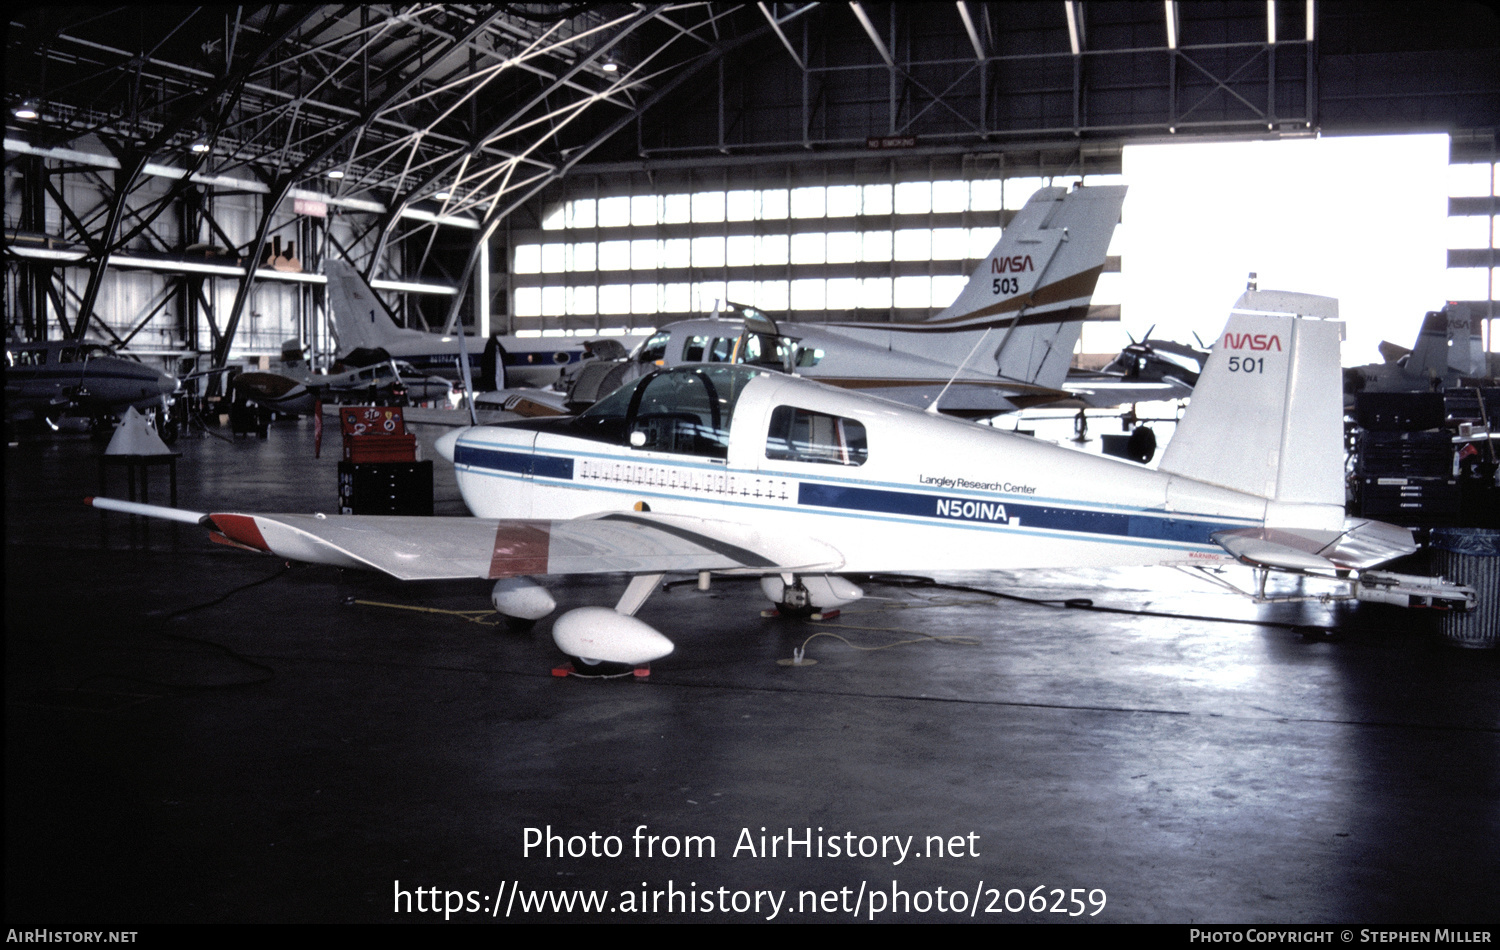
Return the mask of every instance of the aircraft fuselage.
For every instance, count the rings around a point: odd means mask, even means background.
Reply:
[[[624,425],[591,430],[569,420],[470,429],[457,440],[454,459],[460,490],[475,516],[506,519],[565,519],[645,505],[654,512],[753,525],[761,535],[814,538],[841,552],[846,572],[1098,566],[1228,560],[1210,533],[1263,524],[1265,499],[877,399],[743,367],[715,367],[721,379],[734,372],[746,377],[735,399],[724,400],[726,420],[685,421],[693,409],[637,395],[635,416]],[[660,434],[676,425],[675,446]]]

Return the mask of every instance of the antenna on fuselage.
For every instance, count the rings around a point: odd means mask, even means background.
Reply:
[[[461,323],[456,327],[459,345],[461,377],[463,381],[471,422],[474,426],[478,426],[477,413],[475,402],[475,394],[473,389],[472,376],[466,341],[466,334]],[[497,353],[497,358],[502,358]]]

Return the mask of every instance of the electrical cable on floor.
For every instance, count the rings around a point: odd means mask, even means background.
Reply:
[[[349,604],[378,607],[453,616],[485,626],[498,627],[503,621],[498,612],[492,609],[465,610],[445,609],[358,599],[350,599]]]
[[[111,673],[97,674],[82,681],[79,685],[101,679],[116,679],[176,690],[203,691],[237,688],[264,684],[275,678],[275,668],[245,656],[223,644],[203,638],[157,630],[156,634],[165,639],[212,648],[245,665],[263,672],[262,676],[245,681],[217,684],[188,684],[164,682],[125,674]],[[292,569],[291,563],[285,563],[276,573],[237,587],[212,600],[160,615],[162,621],[179,619],[187,614],[219,604],[238,594],[280,578]]]

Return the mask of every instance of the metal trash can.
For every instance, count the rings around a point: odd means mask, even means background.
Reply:
[[[1471,611],[1450,611],[1442,616],[1442,630],[1446,639],[1455,645],[1474,648],[1493,648],[1500,644],[1500,529],[1454,528],[1432,528],[1429,541],[1433,569],[1451,581],[1473,587],[1477,596],[1477,607]]]

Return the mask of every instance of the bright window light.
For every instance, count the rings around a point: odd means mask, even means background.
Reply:
[[[888,231],[868,231],[863,233],[862,238],[863,251],[862,260],[869,262],[883,262],[892,260],[892,234]]]
[[[630,225],[637,227],[649,227],[658,224],[658,195],[637,195],[630,198]]]
[[[513,269],[516,274],[532,274],[541,272],[541,245],[533,244],[523,244],[515,246]]]
[[[848,217],[860,214],[861,208],[860,186],[849,185],[847,186],[832,186],[827,189],[826,196],[826,217]]]
[[[529,317],[540,316],[542,312],[541,307],[541,288],[516,288],[514,295],[514,305],[517,316]]]
[[[596,269],[597,245],[589,242],[570,244],[569,265],[569,271],[582,272],[592,271]]]
[[[999,211],[1002,207],[1002,182],[996,179],[984,179],[970,182],[970,211]]]
[[[657,241],[650,239],[630,241],[630,269],[637,271],[654,270],[658,267]]]
[[[835,232],[827,234],[827,246],[826,259],[828,263],[847,263],[859,261],[861,248],[861,235],[857,232]]]
[[[597,313],[597,290],[594,286],[581,286],[568,288],[568,313],[580,315],[593,315]]]
[[[932,182],[932,211],[936,213],[951,213],[969,210],[969,191],[968,182],[945,180]]]
[[[701,237],[692,239],[692,267],[722,267],[725,263],[725,239],[721,237]]]
[[[751,190],[737,190],[728,192],[726,196],[726,219],[730,221],[747,221],[756,219],[759,202],[759,194]]]
[[[628,270],[630,265],[630,242],[624,241],[609,241],[598,244],[599,271],[611,271]]]
[[[661,310],[658,292],[660,285],[652,284],[636,284],[631,286],[630,292],[631,302],[631,313],[636,314],[653,314]]]
[[[1448,166],[1448,195],[1452,197],[1481,197],[1490,195],[1496,191],[1493,179],[1493,166],[1487,162],[1475,164],[1456,164]]]
[[[932,306],[931,278],[924,276],[905,276],[895,278],[893,290],[893,305],[899,308],[926,308]]]
[[[902,182],[895,185],[894,209],[897,214],[928,214],[932,209],[931,201],[932,193],[931,182]]]
[[[795,218],[810,218],[823,217],[825,212],[825,189],[821,187],[803,187],[794,189],[791,193],[791,216]]]
[[[628,196],[617,196],[598,200],[598,227],[619,227],[628,226],[630,219],[630,200]]]
[[[1036,190],[1043,186],[1043,180],[1038,177],[1022,177],[1009,179],[1004,182],[1004,210],[1018,210],[1022,208]]]
[[[692,216],[692,221],[706,223],[721,222],[725,220],[725,194],[721,192],[701,192],[693,195],[691,200]]]
[[[968,282],[969,277],[958,275],[947,275],[932,277],[931,301],[933,306],[945,307],[955,300]]]
[[[791,264],[820,264],[825,263],[825,235],[820,233],[806,233],[793,235],[791,239]]]
[[[1248,271],[1256,271],[1261,289],[1282,289],[1338,297],[1348,336],[1342,351],[1346,366],[1379,361],[1377,346],[1384,338],[1408,347],[1415,340],[1423,315],[1449,299],[1475,299],[1447,288],[1446,252],[1449,142],[1446,135],[1356,136],[1237,143],[1132,145],[1124,149],[1123,169],[1130,188],[1124,209],[1121,329],[1139,335],[1154,323],[1156,336],[1187,342],[1218,333],[1229,307],[1244,289]]]
[[[756,249],[755,262],[761,265],[778,266],[789,263],[789,239],[787,235],[773,235],[756,235]]]
[[[784,189],[771,189],[760,191],[760,205],[757,217],[761,220],[784,220],[790,216],[790,205],[789,192]]]
[[[600,314],[626,314],[630,312],[630,286],[621,284],[602,285],[599,289],[599,304],[598,309]]]
[[[896,260],[916,261],[929,260],[932,256],[932,232],[927,229],[903,229],[895,232],[894,255]]]
[[[892,213],[894,208],[893,199],[893,187],[888,184],[862,186],[863,215],[887,215]]]
[[[758,281],[756,298],[752,305],[770,311],[785,311],[789,306],[789,282],[785,280]]]
[[[939,228],[931,231],[931,258],[935,260],[964,260],[967,256],[967,229],[959,228]]]
[[[825,299],[826,282],[822,279],[793,279],[791,283],[791,310],[823,310],[825,306]]]
[[[888,277],[861,279],[858,301],[858,307],[862,309],[877,310],[889,310],[892,305],[892,279]]]

